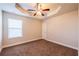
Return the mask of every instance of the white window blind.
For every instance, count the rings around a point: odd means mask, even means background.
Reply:
[[[11,19],[8,19],[8,38],[11,38],[22,37],[22,20],[13,19],[9,18]]]

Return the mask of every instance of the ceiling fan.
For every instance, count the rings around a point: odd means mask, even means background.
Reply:
[[[36,3],[36,10],[32,9],[27,9],[27,10],[22,7],[19,3],[16,3],[15,5],[17,9],[18,9],[22,12],[25,12],[30,11],[34,12],[33,16],[37,16],[42,15],[40,16],[45,16],[44,11],[50,11],[50,9],[49,8],[45,9],[42,9],[42,5],[40,3]]]

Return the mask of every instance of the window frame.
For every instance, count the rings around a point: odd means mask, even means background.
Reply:
[[[18,19],[8,18],[8,36],[9,39],[14,38],[18,38],[23,36],[22,29],[22,27],[23,21]],[[20,27],[16,26],[13,26],[12,28],[11,23],[9,23],[12,19],[13,21],[17,22],[20,21],[18,24],[20,23],[21,26]],[[11,34],[10,30],[12,29],[12,31],[15,32],[13,30],[17,30],[15,31],[18,33],[17,31],[21,32],[18,34],[14,33]],[[15,36],[10,36],[14,34],[15,34]],[[18,21],[16,21],[16,20],[17,20]]]

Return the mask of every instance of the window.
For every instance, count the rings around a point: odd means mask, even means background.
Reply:
[[[11,38],[22,37],[22,20],[10,19],[8,19],[8,38]]]

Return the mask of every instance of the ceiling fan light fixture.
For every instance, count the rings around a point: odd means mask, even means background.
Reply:
[[[40,16],[41,14],[41,12],[39,10],[37,13],[37,16]]]

